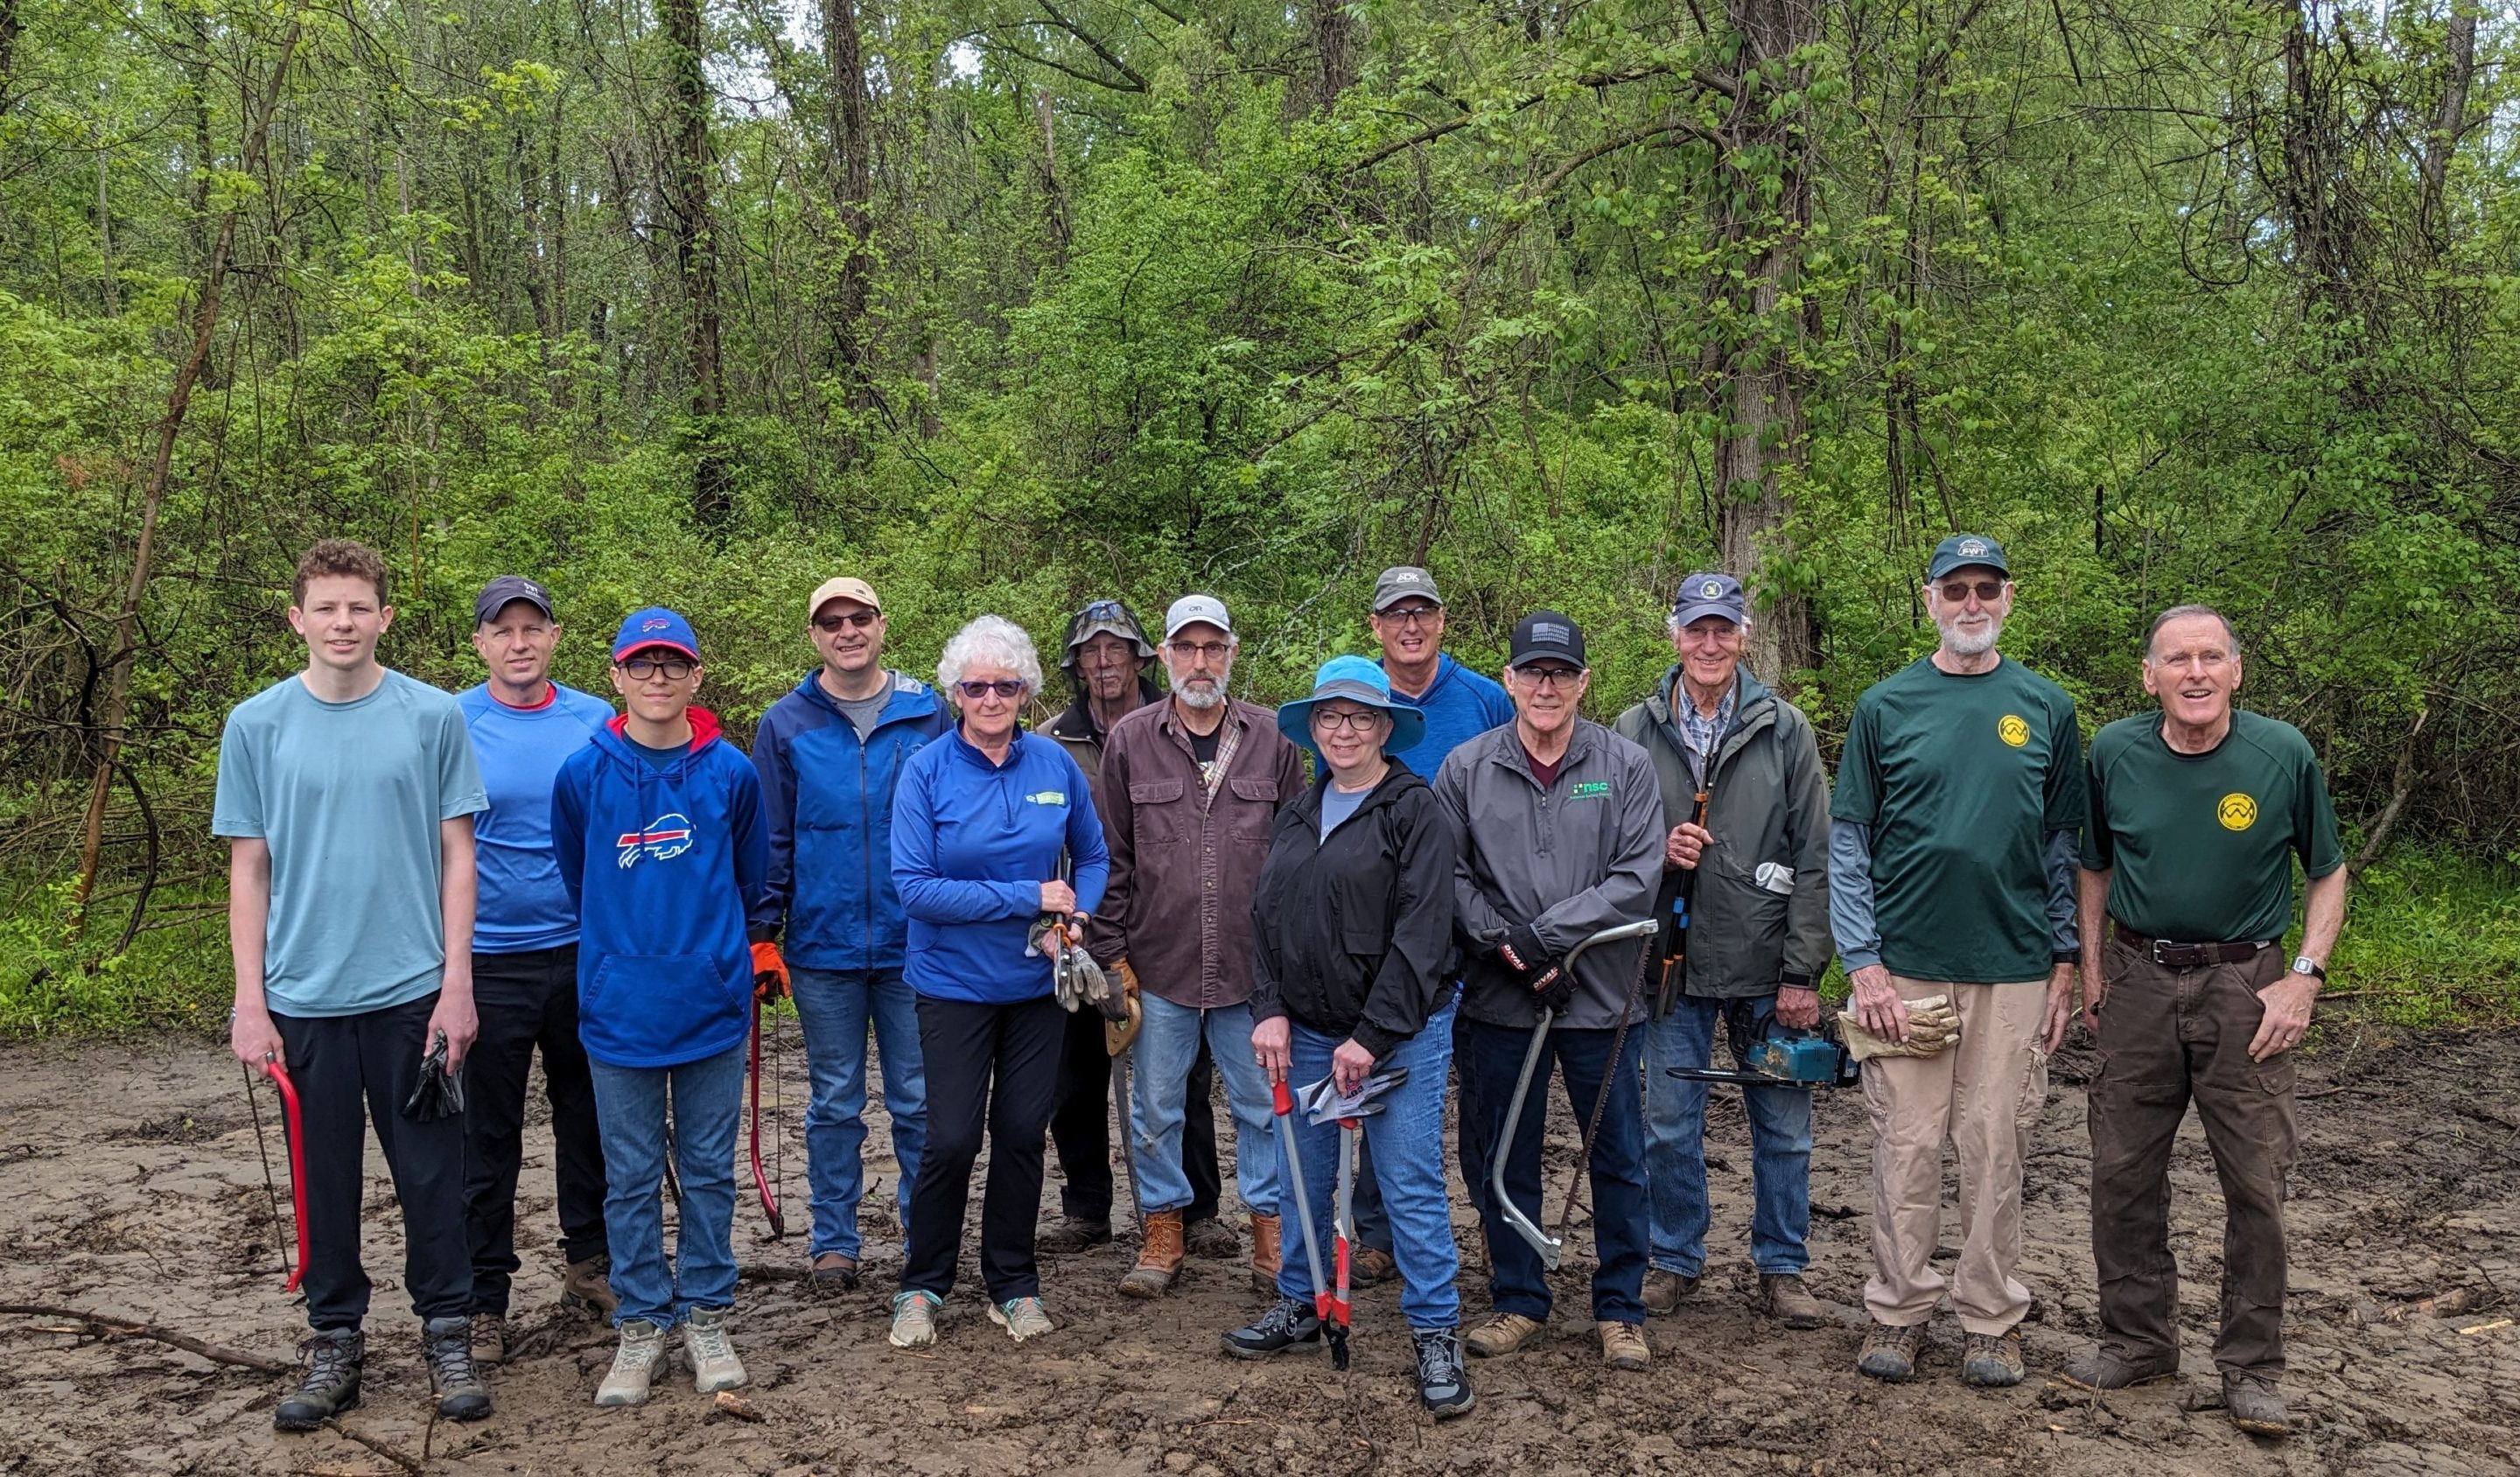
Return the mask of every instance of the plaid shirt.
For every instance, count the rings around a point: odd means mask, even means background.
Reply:
[[[1705,783],[1704,763],[1706,758],[1714,754],[1731,727],[1740,688],[1737,675],[1711,718],[1702,716],[1682,679],[1675,679],[1672,705],[1686,738],[1688,759],[1699,784]]]

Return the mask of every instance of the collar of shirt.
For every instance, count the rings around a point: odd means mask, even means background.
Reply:
[[[1702,716],[1687,689],[1685,680],[1676,681],[1673,705],[1687,742],[1691,764],[1694,769],[1716,751],[1731,725],[1740,688],[1737,676],[1719,703],[1713,717]]]

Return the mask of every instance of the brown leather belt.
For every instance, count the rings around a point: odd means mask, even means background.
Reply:
[[[2182,969],[2249,962],[2271,945],[2267,942],[2253,941],[2220,942],[2176,942],[2149,938],[2112,919],[2118,937],[2159,966]]]

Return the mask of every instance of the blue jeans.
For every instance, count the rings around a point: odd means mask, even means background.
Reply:
[[[864,1113],[868,1101],[867,1048],[871,1027],[880,1054],[883,1097],[890,1118],[892,1148],[899,1168],[896,1206],[904,1228],[926,1134],[926,1097],[915,996],[898,969],[832,971],[791,965],[791,988],[805,1041],[811,1092],[806,1120],[813,1230],[808,1257],[837,1253],[855,1260],[862,1254],[857,1213],[864,1191],[862,1149],[867,1136]]]
[[[1142,992],[1143,1025],[1134,1045],[1130,1149],[1143,1212],[1183,1210],[1194,1196],[1182,1166],[1188,1081],[1204,1034],[1217,1074],[1223,1078],[1236,1133],[1238,1189],[1247,1211],[1257,1215],[1278,1215],[1281,1184],[1272,1139],[1271,1093],[1251,1048],[1252,1020],[1248,1004],[1199,1010]]]
[[[1776,996],[1723,1000],[1681,997],[1666,1016],[1647,1029],[1645,1095],[1647,1175],[1651,1192],[1651,1266],[1693,1277],[1702,1274],[1710,1216],[1703,1144],[1704,1112],[1709,1084],[1667,1077],[1665,1068],[1709,1066],[1715,1026],[1720,1016],[1736,1058],[1772,1030]],[[1806,1090],[1747,1086],[1742,1091],[1751,1132],[1754,1197],[1751,1248],[1756,1272],[1765,1275],[1798,1275],[1806,1270],[1813,1094]]]
[[[640,1319],[670,1329],[696,1308],[731,1308],[738,1276],[731,1236],[736,1186],[734,1164],[743,1097],[746,1051],[742,1046],[714,1056],[664,1068],[627,1068],[590,1061],[607,1179],[605,1221],[610,1259],[609,1284],[620,1300],[613,1323]],[[676,1260],[670,1270],[664,1252],[661,1197],[669,1094],[676,1166],[680,1186]]]
[[[1612,1029],[1555,1029],[1548,1037],[1511,1144],[1500,1145],[1513,1086],[1531,1038],[1531,1028],[1501,1026],[1473,1020],[1463,1026],[1460,1037],[1468,1053],[1462,1076],[1480,1081],[1470,1114],[1491,1165],[1504,1154],[1507,1189],[1528,1217],[1546,1230],[1553,1227],[1556,1207],[1543,1205],[1541,1156],[1551,1064],[1555,1061],[1578,1134],[1589,1121],[1606,1070],[1612,1077],[1589,1164],[1598,1266],[1592,1284],[1593,1317],[1598,1321],[1643,1322],[1642,1292],[1648,1252],[1648,1206],[1642,1155],[1642,1103],[1637,1085],[1642,1032],[1630,1030],[1614,1070],[1608,1060]],[[1552,1297],[1540,1256],[1505,1220],[1492,1195],[1478,1195],[1492,1262],[1491,1298],[1495,1310],[1548,1321]]]
[[[1408,1081],[1379,1099],[1388,1104],[1383,1112],[1363,1118],[1363,1136],[1393,1234],[1393,1251],[1402,1279],[1401,1309],[1412,1329],[1458,1328],[1461,1314],[1455,1280],[1460,1271],[1445,1184],[1442,1138],[1445,1089],[1453,1043],[1453,1003],[1447,1002],[1415,1036],[1402,1042],[1377,1066],[1408,1068]],[[1282,1264],[1277,1286],[1282,1295],[1311,1303],[1313,1287],[1301,1218],[1308,1213],[1324,1263],[1323,1286],[1334,1286],[1331,1212],[1338,1166],[1339,1130],[1335,1123],[1311,1125],[1300,1108],[1278,1122],[1280,1180],[1286,1189],[1289,1223],[1282,1227]],[[1342,1041],[1291,1021],[1290,1084],[1298,1089],[1329,1075],[1331,1055]],[[1303,1170],[1304,1213],[1292,1207],[1294,1178],[1286,1166],[1284,1129],[1294,1128]],[[1227,1054],[1216,1052],[1221,1070]]]

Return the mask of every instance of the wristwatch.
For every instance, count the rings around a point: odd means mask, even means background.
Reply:
[[[2307,955],[2302,955],[2294,958],[2290,965],[2290,972],[2310,975],[2324,985],[2327,976],[2325,969]]]

